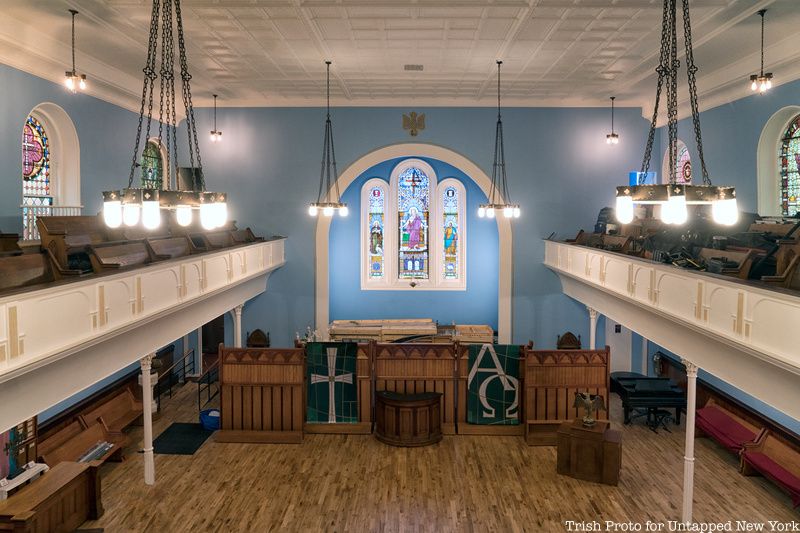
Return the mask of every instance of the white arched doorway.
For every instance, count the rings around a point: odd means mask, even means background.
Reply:
[[[763,128],[759,139],[757,151],[757,186],[758,214],[765,216],[781,216],[780,193],[780,169],[778,157],[781,139],[788,125],[800,112],[800,106],[793,105],[782,108],[772,115]]]
[[[340,191],[346,190],[350,184],[364,172],[373,166],[386,160],[407,157],[427,157],[445,162],[454,166],[471,178],[488,197],[492,180],[484,171],[468,158],[450,149],[437,145],[418,143],[402,143],[377,149],[363,156],[347,167],[338,177],[337,184]],[[501,217],[496,219],[498,230],[498,342],[503,343],[510,343],[512,339],[512,292],[513,280],[512,241],[512,228],[510,220]],[[328,242],[331,218],[320,216],[317,220],[315,240],[315,323],[317,328],[325,329],[329,323],[329,250]]]

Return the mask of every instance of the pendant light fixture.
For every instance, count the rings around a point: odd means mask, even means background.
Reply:
[[[661,205],[661,220],[668,224],[682,224],[688,218],[687,205],[711,205],[713,220],[719,224],[732,225],[738,220],[738,212],[735,188],[728,186],[716,186],[712,185],[705,162],[700,128],[696,82],[697,68],[694,63],[688,0],[664,0],[660,58],[657,69],[658,77],[654,109],[639,179],[633,184],[617,187],[616,208],[616,219],[623,224],[630,223],[634,217],[634,204]],[[696,145],[702,171],[703,185],[676,184],[677,146],[677,76],[680,63],[677,58],[677,1],[682,1],[683,21],[690,102]],[[669,182],[661,185],[642,184],[641,178],[647,175],[652,153],[662,87],[666,84],[667,91]]]
[[[606,143],[610,145],[615,145],[619,143],[619,136],[614,130],[614,106],[615,96],[610,96],[611,104],[611,132],[606,135]]]
[[[213,130],[211,130],[210,134],[210,138],[211,142],[221,142],[222,138],[222,132],[217,129],[217,99],[218,95],[213,93],[214,103],[214,126]]]
[[[79,12],[73,9],[69,9],[72,19],[71,36],[72,66],[72,70],[65,72],[65,85],[68,90],[74,94],[80,89],[82,91],[87,88],[86,75],[77,73],[75,65],[75,17]]]
[[[505,218],[518,218],[521,213],[519,205],[511,203],[507,182],[504,152],[503,133],[500,99],[500,72],[502,61],[497,59],[497,97],[498,109],[492,179],[488,200],[488,203],[479,205],[478,217],[495,218],[501,211]]]
[[[104,192],[103,216],[107,227],[135,226],[141,222],[143,227],[150,230],[160,227],[162,211],[174,211],[177,224],[184,226],[192,223],[193,211],[198,211],[202,227],[208,230],[225,225],[227,218],[227,194],[206,191],[192,101],[190,82],[182,21],[180,0],[153,0],[147,57],[144,72],[141,106],[127,188]],[[174,72],[175,44],[174,30],[177,30],[178,60],[180,65],[181,95],[185,107],[190,169],[199,190],[183,191],[152,188],[152,175],[138,163],[144,152],[139,153],[143,135],[145,147],[150,139],[155,80],[159,80],[158,146],[164,147],[167,157],[163,166],[165,175],[159,177],[162,183],[177,182],[178,160],[176,101],[177,94]],[[134,184],[136,170],[142,167],[139,187]]]
[[[327,109],[324,138],[323,154],[318,195],[316,202],[310,204],[308,212],[310,216],[317,216],[320,210],[325,217],[332,217],[337,211],[341,217],[347,216],[348,212],[347,205],[341,201],[337,180],[338,176],[336,166],[332,127],[330,115],[330,60],[326,60],[327,82]],[[333,178],[333,186],[331,183]]]
[[[764,70],[764,45],[765,25],[764,17],[767,10],[765,9],[760,9],[757,14],[761,17],[761,41],[760,54],[761,60],[760,73],[751,75],[749,79],[751,83],[750,87],[753,92],[758,92],[762,94],[771,89],[773,74],[769,72],[765,73]]]

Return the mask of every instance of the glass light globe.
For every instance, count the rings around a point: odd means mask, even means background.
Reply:
[[[79,86],[81,90],[85,90],[87,88],[87,84],[85,78],[81,78],[80,83],[79,81]]]
[[[772,87],[772,83],[771,79],[768,79],[766,83],[766,87],[767,89],[771,89]]]
[[[110,228],[118,228],[122,223],[122,206],[121,201],[117,200],[112,201],[105,201],[103,207],[103,216],[105,224]]]
[[[716,223],[729,226],[735,224],[738,220],[738,210],[736,198],[730,198],[732,199],[717,200],[712,203],[712,218]]]
[[[200,220],[201,224],[204,229],[209,230],[216,228],[215,221],[215,215],[214,208],[213,204],[209,203],[205,203],[200,205]]]
[[[756,91],[758,88],[757,82],[754,80],[751,85],[751,89],[752,91]]]
[[[619,143],[619,138],[618,136],[613,138],[612,143],[613,144],[615,145]]]
[[[606,142],[608,145],[612,144],[612,139],[611,137],[607,135],[606,140]]]
[[[489,207],[486,213],[488,218],[494,218],[495,216],[495,211],[494,207]]]
[[[339,212],[340,216],[345,217],[348,215],[349,211],[347,207],[348,206],[342,206],[339,210]]]
[[[478,216],[483,219],[486,215],[486,208],[483,206],[479,206],[478,212]]]
[[[688,212],[686,202],[686,197],[683,195],[672,195],[667,202],[670,213],[671,224],[680,225],[685,223],[688,218]]]
[[[503,214],[505,218],[511,218],[513,215],[513,207],[509,206],[507,206],[503,208]]]
[[[634,215],[634,206],[632,197],[628,196],[617,196],[615,210],[616,219],[622,224],[627,224],[633,221]]]
[[[313,205],[310,205],[308,210],[308,214],[313,217],[316,217],[318,213],[318,210],[317,206]]]
[[[160,226],[161,218],[160,207],[158,201],[143,201],[141,212],[143,226],[147,229],[155,229]]]
[[[227,221],[228,216],[227,207],[227,203],[223,201],[224,202],[216,202],[212,204],[214,208],[215,227],[221,227],[225,225]]]
[[[521,211],[519,207],[515,207],[513,211],[514,211],[513,216],[514,214],[514,218],[519,218],[521,214]]]
[[[67,89],[73,92],[75,91],[75,87],[73,78],[69,74],[65,79],[65,85]]]
[[[176,220],[179,225],[184,227],[190,225],[192,221],[192,208],[187,205],[178,205],[176,211]]]
[[[140,205],[135,203],[125,204],[122,207],[122,214],[123,222],[125,225],[130,227],[138,224],[140,216]]]
[[[329,217],[330,217],[334,214],[334,210],[333,207],[329,206],[325,206],[323,209],[323,215]]]

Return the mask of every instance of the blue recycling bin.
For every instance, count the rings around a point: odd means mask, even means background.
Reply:
[[[200,422],[203,428],[211,431],[219,429],[220,425],[220,413],[218,409],[208,409],[200,412]]]

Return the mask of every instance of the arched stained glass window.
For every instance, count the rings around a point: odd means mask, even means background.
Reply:
[[[429,276],[429,234],[430,180],[424,171],[416,167],[409,167],[398,176],[397,188],[398,208],[397,215],[399,236],[398,279],[419,279],[426,280]]]
[[[457,178],[447,178],[439,182],[432,166],[420,159],[406,159],[395,166],[388,180],[373,177],[361,186],[361,288],[371,290],[418,290],[423,287],[428,290],[466,290],[466,188]]]
[[[163,160],[160,145],[156,142],[151,140],[146,143],[142,154],[141,171],[141,177],[142,187],[146,188],[159,189],[163,189]]]
[[[386,190],[384,186],[377,185],[368,188],[368,224],[367,228],[368,233],[367,237],[368,247],[368,275],[370,279],[381,279],[385,277],[384,257],[385,208],[386,204]]]
[[[442,220],[443,242],[443,267],[442,276],[447,280],[458,279],[459,273],[459,235],[460,231],[459,208],[459,192],[457,188],[451,185],[443,187],[442,196]]]
[[[791,121],[782,138],[779,157],[780,179],[780,203],[783,216],[793,216],[797,214],[800,206],[800,114]]]
[[[48,136],[42,124],[34,116],[28,116],[23,128],[22,143],[22,161],[23,195],[22,203],[23,219],[23,239],[26,240],[38,238],[35,227],[35,220],[37,215],[49,215],[53,204],[50,176],[50,146]]]
[[[675,171],[675,182],[681,184],[691,184],[693,175],[691,157],[688,148],[682,140],[677,140],[677,159]],[[669,181],[669,147],[663,157],[663,182],[666,183]]]

